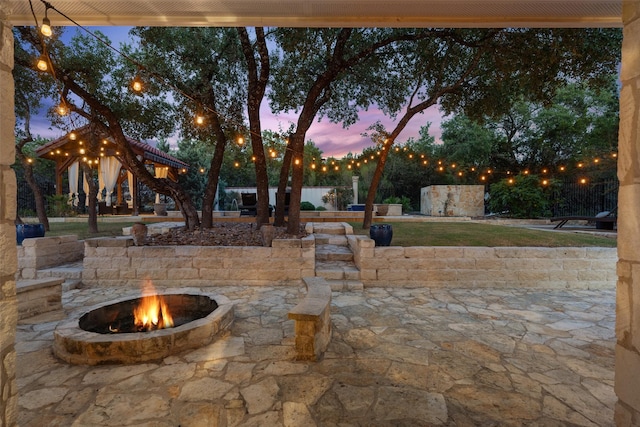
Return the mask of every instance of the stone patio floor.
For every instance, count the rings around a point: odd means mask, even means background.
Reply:
[[[333,340],[322,362],[297,362],[293,360],[294,324],[287,319],[287,312],[303,295],[303,287],[235,287],[215,289],[237,303],[235,322],[226,336],[208,346],[169,357],[160,362],[126,366],[72,366],[58,360],[50,352],[56,320],[18,326],[17,345],[18,421],[20,426],[433,426],[561,426],[568,425],[601,426],[613,425],[614,395],[615,290],[430,289],[370,288],[363,291],[334,293],[332,306]],[[135,289],[73,289],[63,293],[65,312],[82,312],[85,307],[126,295],[139,296]]]

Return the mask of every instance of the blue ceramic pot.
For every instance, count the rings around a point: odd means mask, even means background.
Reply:
[[[375,246],[389,246],[391,242],[393,234],[392,227],[390,224],[377,224],[370,226],[370,236],[375,242]]]
[[[22,241],[26,238],[44,237],[45,233],[44,224],[16,224],[16,236],[18,245],[22,244]]]

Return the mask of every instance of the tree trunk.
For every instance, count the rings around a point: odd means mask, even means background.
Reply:
[[[94,170],[85,163],[81,162],[81,169],[87,182],[89,188],[89,192],[87,195],[89,203],[88,208],[88,228],[90,233],[94,234],[99,232],[97,221],[97,196],[99,190],[95,180]]]
[[[262,135],[260,116],[260,106],[265,93],[270,71],[270,65],[264,32],[261,27],[255,27],[256,40],[255,44],[259,59],[259,68],[254,53],[254,49],[250,41],[247,30],[240,26],[237,30],[241,41],[243,53],[247,62],[248,92],[247,106],[250,128],[252,149],[255,160],[254,164],[256,176],[257,198],[257,204],[256,223],[258,228],[269,223],[269,208],[268,177]]]
[[[276,195],[276,206],[274,218],[274,226],[281,227],[285,225],[285,207],[286,195],[285,195],[289,179],[292,155],[292,150],[286,150],[284,156],[279,178],[278,187]],[[289,145],[291,146],[293,137],[293,134],[289,139]]]

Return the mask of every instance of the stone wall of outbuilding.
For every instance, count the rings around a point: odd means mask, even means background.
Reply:
[[[507,287],[591,289],[610,288],[615,287],[617,253],[615,248],[554,248],[518,247],[375,247],[372,241],[364,236],[348,236],[350,246],[354,254],[356,264],[360,270],[360,277],[365,286],[440,287]]]

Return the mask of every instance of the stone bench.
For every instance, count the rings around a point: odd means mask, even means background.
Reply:
[[[288,318],[295,320],[295,339],[296,359],[317,361],[321,359],[329,344],[332,332],[330,312],[331,304],[331,288],[324,278],[318,277],[307,277],[303,278],[307,288],[307,293],[304,299],[289,311]]]
[[[19,280],[16,284],[16,289],[18,305],[18,320],[22,320],[45,313],[62,310],[62,304],[61,299],[63,278],[45,278],[43,279],[37,279]]]

